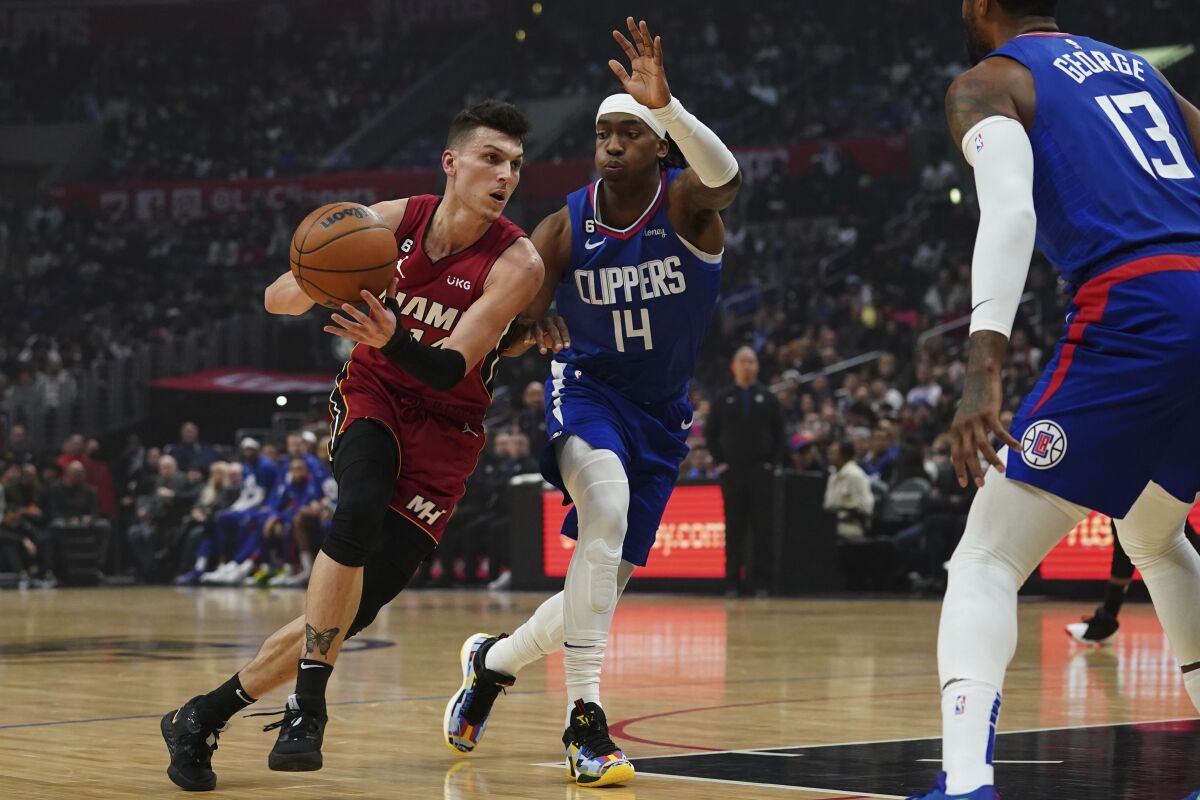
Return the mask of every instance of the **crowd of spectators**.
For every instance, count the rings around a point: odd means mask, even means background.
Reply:
[[[969,265],[977,214],[967,168],[941,144],[920,149],[909,174],[889,178],[865,174],[846,153],[831,145],[800,168],[772,169],[747,184],[728,214],[723,295],[692,392],[696,415],[682,477],[715,478],[722,471],[705,434],[712,401],[728,381],[729,356],[742,345],[757,353],[762,379],[782,410],[785,432],[777,467],[831,474],[826,503],[849,552],[887,551],[859,580],[866,586],[937,587],[944,558],[958,537],[970,495],[952,481],[945,435],[964,375],[964,328],[952,326],[969,312]],[[0,570],[52,583],[59,530],[83,531],[96,542],[102,566],[131,567],[145,580],[302,583],[332,502],[320,438],[261,444],[257,456],[204,445],[188,427],[166,452],[132,442],[109,460],[97,440],[73,436],[48,460],[25,428],[34,416],[78,401],[78,371],[99,359],[127,354],[140,343],[168,340],[224,314],[258,310],[262,286],[280,270],[298,208],[185,219],[134,220],[119,214],[0,197],[0,319],[0,406],[8,418],[3,459],[5,507],[0,524]],[[395,47],[388,30],[350,24],[324,31],[273,12],[243,32],[46,48],[35,38],[0,47],[0,95],[7,121],[97,120],[105,124],[106,142],[95,176],[120,179],[252,176],[312,171],[333,146],[394,98],[445,50],[437,36]],[[920,0],[888,0],[864,20],[859,7],[808,8],[777,0],[750,9],[705,0],[700,7],[674,0],[656,8],[655,31],[666,39],[673,88],[732,144],[758,145],[939,127],[941,92],[962,65],[960,23],[953,11],[931,17]],[[503,482],[533,467],[545,435],[541,406],[545,362],[531,355],[505,363],[488,427],[493,435],[447,541],[423,578],[437,585],[492,581],[503,574]],[[609,25],[623,16],[611,2],[574,9],[550,3],[470,96],[544,97],[611,90]],[[1046,262],[1035,260],[1005,373],[1007,415],[1035,382],[1059,335],[1065,296]],[[1184,0],[1153,0],[1153,14],[1119,3],[1099,3],[1083,23],[1088,34],[1130,46],[1171,43],[1192,7]],[[590,152],[589,126],[585,122],[551,149],[550,158]],[[1185,96],[1200,93],[1200,73],[1193,58],[1167,73]],[[519,206],[514,215],[528,229],[538,220]],[[420,145],[404,149],[405,158],[427,157]],[[236,53],[237,71],[217,68]]]
[[[304,587],[336,506],[337,486],[330,470],[327,427],[318,424],[291,431],[279,441],[244,436],[235,446],[204,442],[195,423],[184,422],[177,441],[162,447],[144,445],[137,435],[129,435],[119,455],[106,457],[99,441],[76,434],[65,439],[57,455],[30,447],[23,425],[13,426],[0,453],[0,584],[53,587],[60,582],[89,584],[105,578],[191,586]],[[545,440],[540,383],[535,397],[531,387],[508,417],[491,419],[488,443],[452,521],[446,544],[422,569],[413,583],[437,588],[507,583],[507,511],[505,487],[512,478],[539,471],[530,438],[539,448]],[[66,536],[86,532],[86,552],[72,560],[62,550]]]

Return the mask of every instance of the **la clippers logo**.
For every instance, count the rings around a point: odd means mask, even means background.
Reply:
[[[1064,458],[1067,447],[1067,439],[1063,430],[1056,422],[1043,420],[1034,423],[1027,429],[1022,440],[1022,457],[1025,463],[1032,468],[1041,470],[1053,468]]]

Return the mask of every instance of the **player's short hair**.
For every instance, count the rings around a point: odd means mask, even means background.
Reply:
[[[493,99],[487,99],[460,111],[451,122],[447,138],[447,147],[453,147],[465,137],[478,128],[488,128],[510,136],[524,143],[524,139],[532,129],[532,125],[526,114],[513,104]]]
[[[1058,0],[998,0],[1002,9],[1012,16],[1034,16],[1055,17]]]

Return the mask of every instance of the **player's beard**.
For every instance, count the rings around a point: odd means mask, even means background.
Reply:
[[[991,48],[983,41],[982,36],[975,24],[973,19],[968,18],[966,21],[966,45],[969,62],[972,67],[978,64],[991,52]]]

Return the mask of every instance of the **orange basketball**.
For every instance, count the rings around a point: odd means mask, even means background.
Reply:
[[[365,206],[350,201],[324,205],[311,213],[296,228],[291,244],[291,270],[304,292],[317,303],[336,309],[344,303],[362,304],[361,290],[365,289],[378,296],[389,287],[395,273],[398,251],[393,232],[376,212]]]

